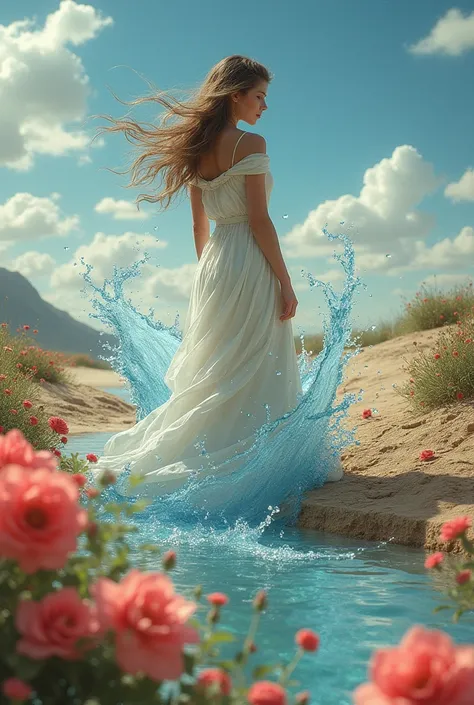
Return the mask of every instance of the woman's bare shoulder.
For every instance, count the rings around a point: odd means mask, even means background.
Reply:
[[[266,154],[266,141],[264,137],[258,134],[254,133],[247,133],[245,137],[241,142],[242,148],[242,158],[251,154],[258,153]]]

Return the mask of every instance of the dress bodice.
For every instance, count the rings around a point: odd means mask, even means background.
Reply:
[[[265,173],[266,177],[266,184],[267,202],[269,201],[273,184],[273,178],[269,170],[269,156],[262,153],[254,153],[245,157],[217,177],[211,180],[206,180],[198,176],[193,183],[202,190],[202,198],[205,211],[210,220],[223,220],[247,215],[247,207],[245,187],[245,175]]]

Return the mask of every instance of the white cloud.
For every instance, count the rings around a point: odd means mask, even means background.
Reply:
[[[17,271],[28,278],[32,278],[40,276],[49,276],[53,271],[56,263],[53,257],[46,253],[41,253],[37,251],[28,251],[17,257],[8,268],[13,271]]]
[[[136,204],[125,200],[117,200],[111,197],[105,197],[95,205],[95,211],[101,214],[108,214],[112,216],[114,220],[144,220],[150,217],[151,214],[137,208]]]
[[[431,275],[425,278],[420,284],[420,285],[424,284],[431,287],[431,286],[442,289],[447,289],[459,286],[469,285],[473,278],[465,274],[447,273],[443,274]]]
[[[458,182],[453,182],[447,185],[444,193],[446,197],[450,198],[453,202],[466,201],[474,201],[474,170],[471,168],[466,170],[466,171]]]
[[[427,247],[425,243],[421,241],[416,242],[415,256],[412,263],[406,269],[438,268],[447,269],[461,267],[465,268],[474,262],[474,228],[470,227],[464,227],[454,239],[446,238],[430,247]]]
[[[27,19],[14,22],[7,26],[0,25],[0,101],[2,108],[0,119],[0,164],[18,170],[27,170],[33,165],[35,154],[61,155],[86,150],[90,142],[90,138],[80,125],[86,114],[86,104],[89,93],[89,79],[79,56],[68,48],[67,43],[77,46],[91,40],[104,28],[112,24],[112,18],[103,16],[91,5],[79,4],[71,0],[62,0],[58,9],[47,17],[43,27],[38,28],[35,21]]]
[[[76,251],[71,261],[57,268],[54,272],[51,279],[51,286],[55,289],[61,290],[78,291],[83,285],[81,260],[93,266],[92,278],[100,283],[105,279],[112,276],[114,264],[120,267],[131,264],[142,258],[145,251],[165,248],[167,243],[151,235],[144,235],[131,232],[127,232],[121,235],[107,235],[99,231],[89,244],[80,246]]]
[[[346,194],[335,200],[326,201],[310,212],[305,221],[295,227],[281,239],[288,257],[304,257],[327,256],[334,251],[335,245],[329,241],[323,231],[326,226],[331,233],[346,232],[353,240],[358,254],[358,266],[374,269],[391,268],[398,258],[399,265],[407,260],[414,241],[427,235],[433,224],[433,218],[415,209],[425,196],[435,190],[440,183],[434,172],[433,166],[425,161],[413,146],[404,145],[396,148],[390,158],[383,159],[373,167],[366,170],[363,179],[363,186],[358,196]]]
[[[63,218],[57,202],[59,195],[54,193],[49,197],[36,197],[29,193],[17,193],[2,205],[0,205],[0,241],[12,241],[36,239],[40,237],[63,236],[67,234],[78,227],[79,221],[78,215]]]
[[[438,21],[432,29],[429,35],[410,47],[410,51],[414,54],[422,55],[441,54],[453,56],[458,56],[474,48],[474,11],[470,14],[464,15],[458,8],[452,8],[441,18]]]
[[[297,272],[296,268],[290,268],[292,275],[292,280],[295,291],[300,292],[308,292],[313,288],[310,283],[310,279],[306,276],[310,274],[312,279],[328,283],[335,283],[344,279],[344,273],[341,266],[340,270],[335,268],[327,270],[325,272],[316,274],[312,272],[302,271],[301,267]],[[298,277],[303,280],[298,281]]]
[[[177,268],[163,268],[153,269],[153,273],[144,280],[144,292],[150,297],[154,298],[156,297],[163,298],[169,301],[187,301],[190,296],[193,278],[196,270],[197,264],[193,263],[186,263]]]

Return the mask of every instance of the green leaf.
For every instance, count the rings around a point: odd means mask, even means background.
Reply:
[[[232,633],[220,631],[213,633],[208,642],[210,646],[219,643],[231,643],[236,641],[236,638]]]
[[[273,673],[276,667],[269,665],[263,665],[263,664],[258,666],[253,670],[252,675],[255,680],[263,678],[268,675]]]
[[[437,613],[444,610],[451,609],[452,607],[453,606],[445,605],[439,605],[432,611],[435,613]]]

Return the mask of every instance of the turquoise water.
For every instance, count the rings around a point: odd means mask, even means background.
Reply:
[[[269,591],[270,609],[263,619],[255,662],[277,662],[291,658],[294,633],[303,626],[315,629],[321,636],[320,653],[305,657],[295,674],[302,688],[312,691],[314,705],[347,705],[351,703],[350,692],[365,679],[368,658],[374,648],[397,642],[412,623],[445,629],[459,642],[472,641],[473,624],[466,621],[454,626],[445,614],[432,615],[432,610],[442,598],[432,589],[430,579],[423,567],[424,552],[387,543],[378,544],[292,528],[281,533],[270,528],[258,534],[242,526],[229,531],[211,530],[209,526],[191,531],[160,525],[157,519],[155,527],[147,526],[146,537],[152,537],[165,549],[175,549],[178,555],[178,566],[172,575],[179,590],[185,592],[200,583],[206,592],[222,590],[231,597],[231,608],[225,612],[224,625],[241,637],[247,632],[251,598],[262,587]],[[71,436],[68,446],[71,451],[100,453],[110,434],[96,434],[85,436]],[[115,392],[127,400],[127,390],[107,390]],[[148,568],[159,568],[159,564],[149,563]]]

